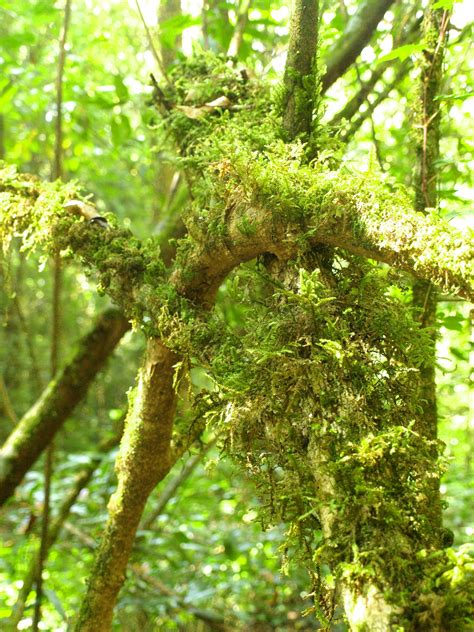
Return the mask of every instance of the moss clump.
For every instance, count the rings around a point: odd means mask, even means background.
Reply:
[[[317,261],[296,263],[284,279],[275,278],[258,268],[247,268],[235,290],[242,303],[241,286],[246,288],[242,315],[246,323],[219,339],[219,348],[213,348],[209,370],[216,385],[222,426],[228,431],[230,449],[255,482],[264,502],[263,522],[270,525],[283,519],[291,524],[292,544],[298,532],[302,550],[307,552],[306,563],[316,572],[320,563],[328,564],[336,575],[356,583],[371,578],[385,593],[390,585],[397,599],[404,586],[417,584],[420,568],[409,552],[435,544],[437,537],[423,507],[430,503],[431,479],[440,473],[433,455],[440,447],[419,435],[415,429],[419,406],[419,368],[427,359],[427,333],[421,330],[404,298],[407,289],[398,288],[399,299],[391,296],[392,279],[382,275],[377,267],[337,253],[332,265],[330,285],[325,280],[328,271],[318,267]]]

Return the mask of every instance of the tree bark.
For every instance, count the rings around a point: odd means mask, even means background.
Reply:
[[[130,326],[121,313],[115,310],[109,310],[102,315],[92,331],[80,341],[79,348],[71,362],[68,363],[56,379],[51,382],[35,405],[26,413],[0,450],[0,504],[4,503],[12,494],[27,472],[65,422],[79,402],[83,399],[90,384],[127,330]]]
[[[318,29],[318,0],[294,0],[290,28],[290,38],[284,77],[283,120],[283,127],[289,138],[293,139],[299,136],[306,140],[310,137],[313,111],[316,94],[316,81],[317,77],[316,68],[317,35]]]
[[[442,66],[449,22],[449,12],[432,9],[432,2],[425,14],[423,25],[425,47],[419,64],[420,74],[417,100],[414,104],[415,117],[414,124],[417,159],[415,182],[415,209],[426,214],[430,208],[437,208],[438,204],[437,188],[438,176],[436,162],[439,156],[440,122],[441,114],[440,105],[436,98],[439,94],[442,77]],[[436,289],[429,281],[416,280],[413,287],[413,307],[423,328],[427,328],[430,335],[430,360],[420,368],[420,401],[423,411],[417,421],[419,433],[436,442],[438,435],[437,400],[436,393],[436,318],[437,302]],[[432,484],[432,492],[426,502],[426,510],[430,512],[434,533],[438,534],[438,546],[441,546],[442,505],[439,487],[439,477],[435,477]],[[438,456],[435,448],[433,458]]]
[[[173,384],[175,369],[178,357],[164,346],[157,338],[148,339],[146,357],[140,372],[136,391],[133,396],[116,465],[118,486],[109,503],[109,516],[88,584],[78,621],[75,630],[82,632],[105,632],[110,630],[116,598],[125,578],[126,569],[138,525],[149,495],[158,482],[164,478],[171,468],[170,447],[173,422],[176,404],[176,394]]]
[[[179,291],[193,300],[212,304],[218,287],[227,274],[238,265],[268,251],[284,261],[295,257],[302,247],[301,236],[307,235],[306,246],[321,244],[342,248],[354,254],[380,261],[434,283],[443,291],[455,293],[468,299],[474,299],[473,275],[474,259],[471,245],[446,222],[434,214],[427,217],[414,211],[405,194],[384,189],[377,181],[362,175],[347,176],[337,172],[319,173],[310,167],[268,153],[261,161],[249,152],[248,156],[241,154],[241,161],[225,159],[213,171],[214,183],[225,204],[226,229],[225,238],[206,232],[206,243],[195,242],[185,252],[186,258],[177,269],[173,278]],[[250,235],[243,233],[242,222],[253,227]],[[256,168],[250,172],[247,165],[250,159]],[[285,194],[282,200],[282,177]]]

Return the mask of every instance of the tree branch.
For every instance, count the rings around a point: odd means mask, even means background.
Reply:
[[[365,102],[375,86],[383,76],[386,70],[393,67],[393,60],[377,64],[371,75],[367,80],[362,82],[358,91],[346,104],[340,111],[333,116],[329,123],[330,126],[337,126],[344,120],[350,121],[359,110],[361,105]],[[393,48],[411,43],[419,33],[420,20],[416,19],[407,29],[393,45]],[[389,86],[393,86],[394,82],[392,81]]]
[[[199,451],[187,459],[179,473],[169,481],[165,488],[160,492],[158,501],[152,512],[147,517],[142,524],[142,528],[146,530],[150,529],[156,520],[163,512],[166,506],[178,489],[190,476],[200,461],[202,461],[205,455],[216,442],[216,438],[202,445]]]
[[[290,39],[284,76],[283,119],[283,127],[290,139],[294,139],[300,135],[307,139],[310,135],[313,111],[316,94],[316,63],[318,20],[318,0],[294,0],[290,27]]]
[[[398,87],[401,81],[409,72],[413,65],[410,59],[400,65],[394,77],[379,93],[375,93],[373,102],[367,101],[367,106],[365,110],[358,112],[358,116],[354,117],[349,126],[341,134],[341,139],[347,141],[354,136],[367,118],[371,116],[377,107],[388,98],[391,92]],[[340,121],[339,115],[337,115],[330,123],[330,125],[337,125]],[[355,103],[350,102],[351,110]],[[351,112],[347,112],[349,115]]]
[[[91,457],[89,463],[86,464],[76,476],[73,485],[65,497],[62,501],[57,515],[51,523],[48,530],[47,545],[46,552],[49,551],[56,541],[72,508],[81,492],[90,482],[96,470],[101,463],[105,454],[106,454],[119,443],[123,428],[123,422],[122,426],[112,438],[102,441],[98,448],[98,454]],[[16,601],[13,607],[10,617],[5,625],[8,630],[17,630],[17,626],[23,616],[27,599],[33,586],[39,563],[39,551],[35,551],[31,560]]]
[[[18,418],[15,411],[10,399],[8,392],[3,376],[0,375],[0,397],[3,407],[3,409],[6,415],[15,426],[18,422]]]
[[[441,111],[439,102],[435,98],[439,95],[442,78],[442,66],[449,24],[449,13],[441,10],[433,10],[433,1],[425,12],[423,24],[425,48],[418,64],[420,72],[418,91],[413,107],[415,114],[414,127],[417,158],[415,184],[415,210],[426,213],[426,208],[437,208],[438,204],[437,188],[438,176],[436,163],[439,156],[439,143]],[[424,280],[416,280],[413,289],[413,307],[422,327],[428,328],[429,334],[431,361],[420,367],[420,400],[422,411],[417,417],[417,430],[424,436],[436,442],[438,435],[438,424],[436,382],[436,321],[437,301],[436,290],[431,283]],[[438,535],[438,545],[442,547],[442,506],[438,476],[431,483],[430,494],[427,498],[426,513],[430,515],[433,532]],[[438,449],[433,447],[434,457],[438,457]]]
[[[339,78],[344,74],[370,40],[378,24],[395,0],[366,0],[360,4],[355,14],[351,17],[343,34],[328,52],[327,57],[327,67],[326,72],[322,78],[321,85],[323,94]]]
[[[109,310],[102,315],[93,329],[79,342],[79,348],[74,357],[64,368],[57,378],[51,382],[33,407],[25,414],[0,450],[0,504],[4,503],[12,494],[26,473],[47,446],[76,406],[83,398],[90,384],[127,330],[131,327],[126,319],[116,310]]]
[[[115,601],[125,579],[125,573],[139,521],[149,495],[158,482],[164,478],[171,468],[170,444],[176,404],[176,394],[173,384],[177,356],[169,350],[155,337],[148,340],[146,356],[126,422],[124,434],[116,464],[118,483],[117,489],[109,501],[109,516],[92,571],[76,628],[79,632],[108,632],[111,626]]]
[[[0,191],[5,188],[6,206],[21,209],[14,214],[5,213],[5,228],[0,214],[0,230],[8,234],[23,232],[40,219],[50,229],[39,235],[50,240],[58,233],[53,227],[61,225],[63,232],[58,237],[63,248],[70,247],[99,272],[103,288],[132,316],[141,319],[146,312],[158,317],[166,297],[155,299],[151,304],[147,299],[149,292],[161,286],[163,292],[172,284],[183,297],[204,308],[212,306],[218,286],[233,268],[265,252],[270,252],[283,259],[294,258],[301,249],[320,243],[342,248],[361,256],[378,260],[432,282],[446,293],[453,293],[469,300],[474,299],[472,245],[459,232],[434,213],[425,216],[414,211],[405,192],[391,190],[379,182],[379,177],[334,172],[302,164],[294,150],[256,155],[251,148],[240,146],[232,161],[227,158],[211,165],[213,193],[224,204],[225,230],[220,232],[201,230],[205,243],[191,236],[181,242],[173,273],[168,280],[159,256],[145,249],[126,231],[101,229],[89,226],[58,206],[65,193],[55,192],[54,204],[50,207],[40,203],[43,187],[49,192],[48,183],[35,183],[37,199],[31,200],[31,191],[17,186],[11,194],[0,173]]]
[[[377,260],[431,281],[446,293],[455,293],[470,300],[474,298],[474,289],[472,285],[474,263],[471,242],[433,212],[428,217],[414,211],[409,200],[403,192],[391,191],[367,175],[349,175],[339,172],[319,172],[310,166],[301,165],[298,160],[267,154],[257,159],[253,153],[242,155],[232,163],[223,159],[219,170],[213,166],[216,189],[226,207],[225,237],[208,233],[206,243],[191,243],[176,260],[182,262],[172,278],[179,291],[191,299],[211,303],[220,283],[234,267],[267,251],[284,260],[295,257],[302,248],[321,243],[345,249],[357,255]],[[252,170],[247,169],[252,162]]]
[[[248,20],[248,15],[252,1],[253,0],[241,0],[238,10],[236,24],[234,28],[234,32],[227,51],[227,55],[230,57],[238,56],[241,45],[242,44],[243,36]]]
[[[135,576],[140,578],[160,593],[168,597],[172,597],[175,603],[198,619],[204,621],[209,625],[210,629],[222,632],[227,632],[228,628],[224,624],[224,617],[219,613],[207,610],[203,610],[192,607],[190,599],[181,597],[158,579],[151,577],[148,571],[140,564],[135,563],[130,565],[130,570]],[[93,551],[95,548],[95,541],[73,524],[67,522],[64,527],[83,544]]]

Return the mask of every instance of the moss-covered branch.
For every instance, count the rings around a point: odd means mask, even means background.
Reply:
[[[5,191],[11,211],[3,223],[3,230],[22,235],[27,245],[31,243],[29,226],[37,224],[37,233],[32,228],[31,238],[71,248],[85,260],[86,264],[98,271],[100,284],[129,316],[141,322],[147,313],[155,321],[174,284],[180,294],[198,305],[212,305],[217,288],[228,273],[241,263],[268,251],[283,259],[293,258],[309,247],[321,243],[345,249],[355,254],[381,261],[433,283],[442,291],[474,299],[472,242],[433,212],[427,215],[415,212],[404,190],[381,183],[379,174],[348,174],[344,170],[332,172],[323,167],[304,165],[297,145],[289,148],[278,141],[268,151],[257,154],[245,146],[228,148],[234,159],[222,159],[207,166],[205,179],[208,184],[206,195],[219,202],[214,214],[209,212],[207,222],[200,219],[199,229],[188,223],[190,235],[180,246],[174,272],[169,283],[162,263],[153,243],[142,245],[129,232],[116,229],[105,230],[78,219],[62,207],[65,194],[54,191],[53,199],[49,199],[50,185],[41,185],[40,196],[32,196],[30,190]]]
[[[433,212],[427,215],[415,212],[405,192],[382,185],[378,178],[369,174],[351,175],[341,172],[332,172],[305,165],[284,149],[277,147],[276,151],[259,156],[241,151],[237,159],[222,161],[214,170],[214,195],[219,195],[225,205],[223,225],[219,232],[205,234],[207,239],[190,239],[181,252],[182,265],[175,277],[178,288],[190,298],[207,296],[209,302],[223,279],[237,264],[268,251],[283,259],[294,258],[306,249],[321,243],[341,248],[358,255],[380,261],[435,283],[442,291],[455,293],[468,299],[474,298],[473,278],[474,264],[472,241],[464,236]]]
[[[0,504],[4,503],[11,495],[24,476],[85,395],[89,386],[130,325],[120,312],[110,309],[101,316],[95,326],[79,343],[79,347],[73,358],[49,385],[35,405],[25,414],[0,450]]]
[[[317,69],[316,64],[318,21],[318,0],[296,0],[293,5],[290,27],[290,38],[284,78],[283,113],[283,127],[290,140],[300,136],[309,140],[316,92]]]
[[[425,12],[423,23],[424,43],[425,47],[417,65],[420,72],[418,88],[413,106],[415,117],[413,124],[413,132],[417,159],[415,183],[415,210],[425,213],[427,208],[437,208],[438,204],[437,188],[441,109],[437,98],[441,91],[443,61],[449,24],[449,12],[441,10],[433,10],[433,1]],[[422,410],[417,419],[417,430],[429,439],[438,439],[438,424],[436,382],[436,322],[437,302],[436,289],[427,281],[418,279],[413,286],[413,306],[422,326],[427,328],[430,335],[428,346],[431,356],[430,361],[420,368],[420,400],[422,404]],[[442,522],[442,506],[439,483],[439,478],[434,478],[431,483],[431,489],[426,505],[426,512],[431,515],[431,524],[440,526]]]
[[[110,514],[78,625],[78,630],[109,630],[113,605],[122,583],[136,528],[150,491],[169,471],[171,427],[176,397],[172,379],[181,349],[197,358],[202,351],[215,385],[215,419],[225,410],[226,430],[230,427],[254,473],[263,474],[272,499],[286,497],[276,516],[287,515],[305,539],[315,537],[314,520],[322,527],[323,543],[311,560],[329,564],[348,588],[346,609],[356,621],[360,594],[387,593],[387,599],[379,599],[367,620],[373,628],[377,618],[392,626],[406,589],[417,592],[428,575],[417,555],[441,540],[432,529],[424,506],[428,479],[438,474],[431,444],[412,427],[419,410],[418,369],[426,359],[426,338],[405,302],[391,297],[391,286],[380,267],[362,259],[375,259],[435,283],[442,289],[472,299],[473,254],[471,242],[433,213],[416,213],[405,192],[376,173],[350,174],[344,167],[333,171],[323,161],[307,164],[306,148],[299,142],[284,144],[279,136],[281,126],[265,89],[259,89],[222,59],[205,54],[184,65],[173,86],[161,91],[163,123],[175,137],[192,196],[192,206],[185,220],[189,236],[180,242],[172,271],[164,268],[155,243],[143,244],[124,231],[103,228],[92,216],[74,216],[64,202],[72,196],[58,185],[43,188],[12,174],[0,175],[1,203],[6,212],[0,219],[3,242],[16,234],[26,246],[75,251],[98,274],[103,288],[149,333],[148,352],[130,412],[118,462],[119,486],[110,503]],[[258,255],[280,267],[282,277],[264,278],[269,286],[247,305],[250,322],[243,324],[237,337],[207,315],[196,318],[199,309],[213,306],[218,286],[234,268]],[[252,281],[237,299],[243,301],[265,273],[252,270]],[[329,267],[319,258],[326,245],[337,249]],[[278,467],[283,478],[269,481]],[[412,622],[424,608],[419,602]],[[390,612],[381,612],[390,599]]]
[[[28,175],[18,174],[14,167],[4,165],[0,170],[0,240],[5,249],[13,238],[19,238],[23,249],[27,251],[37,249],[47,253],[53,253],[59,249],[66,255],[72,253],[81,258],[83,264],[97,275],[99,288],[110,296],[121,308],[129,319],[142,321],[150,282],[155,287],[165,276],[165,268],[159,256],[159,249],[153,240],[143,243],[136,239],[130,231],[118,228],[113,215],[102,219],[92,205],[80,201],[80,192],[77,184],[56,182],[48,183]]]
[[[157,339],[148,339],[146,357],[140,373],[136,391],[133,396],[117,461],[118,486],[109,503],[109,516],[88,585],[76,629],[82,632],[105,632],[110,630],[116,597],[124,582],[126,569],[138,525],[149,495],[158,482],[164,478],[171,468],[170,447],[173,421],[176,403],[176,394],[173,384],[177,356],[171,352]]]

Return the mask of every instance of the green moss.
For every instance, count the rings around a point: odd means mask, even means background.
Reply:
[[[395,601],[406,585],[414,586],[424,576],[409,552],[437,539],[422,507],[430,498],[430,473],[439,473],[432,451],[439,448],[414,432],[412,422],[419,412],[418,385],[419,366],[427,360],[426,333],[421,331],[405,301],[390,297],[388,289],[394,278],[379,274],[378,268],[352,257],[350,266],[332,270],[338,279],[335,287],[327,287],[322,270],[294,269],[290,286],[267,278],[274,291],[263,300],[259,289],[262,273],[257,269],[246,269],[243,286],[256,289],[257,302],[250,288],[245,299],[245,326],[219,337],[213,350],[210,371],[220,395],[217,400],[224,428],[231,432],[233,453],[253,478],[263,499],[265,525],[284,520],[295,526],[290,541],[294,545],[297,532],[308,552],[307,565],[328,563],[335,574],[356,584],[370,579],[383,590],[390,584],[397,593]],[[316,518],[328,502],[336,525],[332,539],[322,541]],[[324,475],[334,481],[329,501],[317,488]],[[235,283],[240,303],[243,294]],[[324,470],[317,465],[323,457]]]
[[[278,118],[266,87],[259,87],[220,58],[205,53],[174,71],[174,87],[164,92],[169,106],[164,122],[180,146],[179,164],[186,170],[193,202],[186,218],[189,236],[179,244],[175,270],[186,282],[194,280],[195,268],[187,264],[196,253],[211,258],[214,251],[226,245],[228,216],[237,200],[246,208],[267,210],[273,226],[289,224],[298,229],[298,261],[288,264],[278,277],[259,264],[234,272],[228,284],[228,296],[239,316],[226,322],[224,309],[213,314],[204,313],[179,295],[161,261],[155,241],[140,243],[131,233],[114,227],[104,231],[64,212],[63,201],[79,194],[73,185],[44,185],[4,167],[0,174],[0,230],[4,245],[15,235],[22,239],[24,248],[67,249],[77,254],[98,281],[100,286],[148,336],[159,336],[165,345],[181,355],[183,366],[204,365],[214,386],[206,414],[226,432],[235,457],[252,476],[263,499],[262,523],[271,524],[284,519],[289,523],[289,542],[298,546],[306,563],[316,575],[319,563],[329,564],[336,576],[349,578],[356,585],[369,578],[384,590],[390,584],[395,602],[405,589],[444,581],[439,567],[419,563],[412,551],[434,546],[438,539],[427,519],[431,476],[436,477],[439,471],[435,456],[440,447],[415,433],[413,424],[420,412],[419,369],[429,361],[427,333],[420,330],[405,299],[408,291],[397,275],[389,276],[378,266],[336,248],[329,258],[312,239],[322,227],[329,233],[348,225],[360,245],[375,243],[383,248],[383,226],[389,222],[404,229],[390,234],[391,248],[402,251],[408,241],[423,244],[416,265],[422,268],[451,257],[443,223],[434,216],[426,226],[413,215],[407,195],[380,180],[380,174],[353,174],[334,168],[331,154],[308,164],[308,147],[299,141],[287,145],[279,136]],[[258,234],[258,221],[243,212],[237,223],[242,239]],[[187,108],[198,108],[223,95],[232,103],[230,109],[210,107],[196,118]],[[462,596],[446,603],[446,612],[466,598]],[[468,252],[456,265],[469,265]],[[326,524],[331,521],[336,525],[331,533]]]

